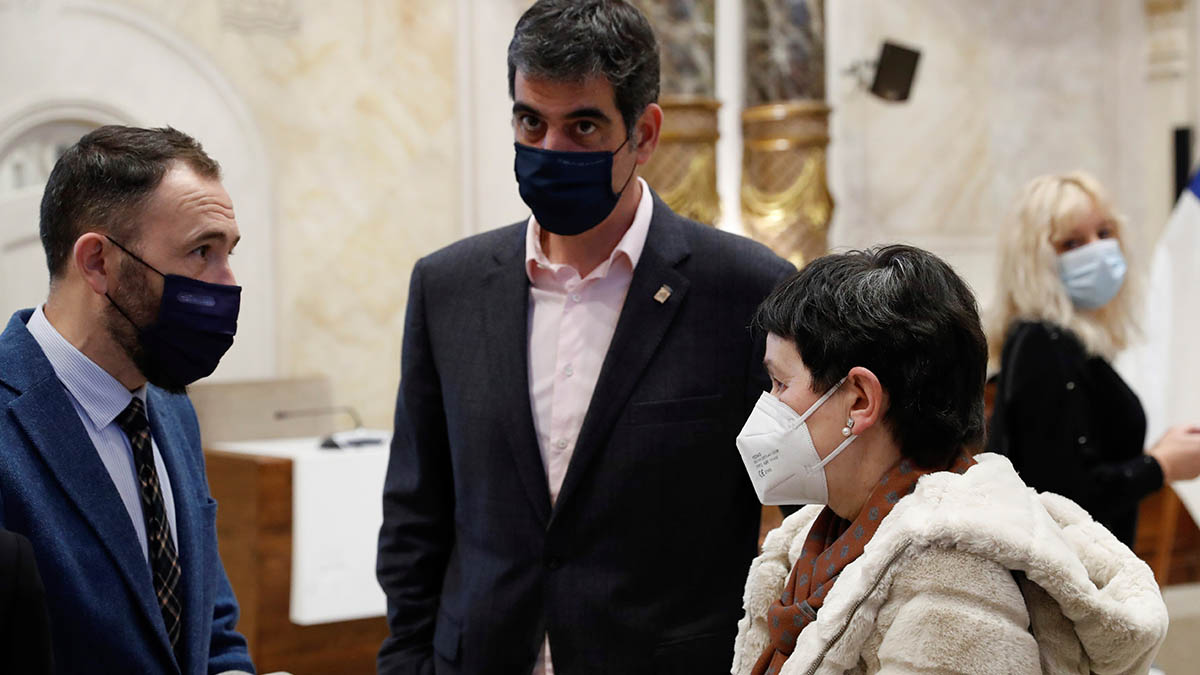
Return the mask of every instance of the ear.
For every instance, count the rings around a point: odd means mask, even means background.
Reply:
[[[865,367],[854,367],[849,372],[843,386],[851,397],[848,417],[853,421],[852,434],[860,435],[880,423],[888,407],[887,395],[875,374]]]
[[[649,161],[659,142],[663,119],[663,111],[657,103],[650,103],[636,122],[634,139],[637,143],[636,147],[638,164],[643,165]]]
[[[107,258],[109,251],[113,248],[105,237],[98,233],[90,232],[81,236],[76,242],[73,249],[72,263],[75,269],[81,276],[85,283],[97,294],[102,295],[108,292],[115,268]]]

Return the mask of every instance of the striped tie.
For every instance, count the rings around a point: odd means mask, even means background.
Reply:
[[[143,402],[136,395],[125,410],[117,417],[116,422],[129,438],[140,486],[141,502],[147,537],[149,561],[155,590],[172,648],[176,648],[181,630],[182,606],[177,592],[181,571],[153,456],[150,430]]]

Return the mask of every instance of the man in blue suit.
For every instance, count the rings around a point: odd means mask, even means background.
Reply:
[[[793,267],[757,243],[679,217],[635,174],[654,152],[662,122],[657,43],[646,19],[625,0],[539,0],[518,21],[508,58],[517,183],[533,218],[467,239],[419,260],[411,276],[394,435],[383,500],[384,520],[379,539],[378,578],[388,596],[389,634],[377,661],[383,675],[649,673],[727,674],[730,666],[745,574],[755,552],[761,509],[735,447],[735,437],[768,381],[762,367],[763,345],[747,328],[756,306]]]
[[[192,138],[175,130],[108,126],[87,134],[57,161],[42,200],[40,230],[52,282],[46,304],[14,314],[0,340],[0,525],[30,539],[45,585],[56,672],[100,674],[253,672],[244,638],[235,629],[238,607],[218,554],[215,524],[216,504],[209,495],[197,421],[183,388],[212,371],[233,341],[240,295],[228,259],[240,235],[218,166]]]

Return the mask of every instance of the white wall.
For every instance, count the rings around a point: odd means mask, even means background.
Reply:
[[[238,338],[213,378],[218,379],[268,377],[277,373],[275,333],[274,210],[271,174],[258,130],[242,102],[215,67],[181,37],[139,13],[107,3],[65,0],[58,2],[0,3],[0,150],[11,140],[37,125],[58,120],[78,120],[95,124],[121,122],[143,126],[172,125],[198,138],[224,169],[224,184],[232,197],[243,237],[233,266],[244,291]],[[23,248],[24,263],[45,271],[40,245]],[[12,232],[23,228],[36,236],[37,223],[30,213],[22,221],[5,223]]]
[[[462,134],[460,138],[462,186],[460,217],[465,235],[507,225],[529,216],[529,210],[520,199],[513,169],[513,133],[510,121],[512,104],[507,89],[507,47],[517,20],[532,0],[457,0],[458,50],[459,66],[457,88]]]
[[[1138,103],[1144,99],[1141,5],[1131,0],[1117,2],[1014,0],[1002,3],[953,0],[911,0],[901,3],[842,0],[829,3],[829,96],[833,110],[830,182],[837,203],[831,235],[832,245],[856,247],[899,240],[927,248],[946,257],[971,284],[986,309],[995,286],[994,242],[1020,186],[1038,174],[1082,168],[1092,171],[1114,194],[1117,204],[1137,222],[1144,218],[1143,123]],[[911,99],[902,105],[877,100],[837,73],[855,60],[875,58],[884,38],[913,46],[922,52]]]

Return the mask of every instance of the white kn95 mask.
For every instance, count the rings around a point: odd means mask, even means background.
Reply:
[[[798,414],[787,405],[769,392],[763,392],[735,442],[760,502],[767,505],[827,504],[828,489],[824,468],[858,437],[851,433],[835,450],[822,460],[818,454],[806,423],[807,419],[834,394],[846,378],[842,378],[802,414]]]

